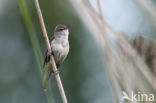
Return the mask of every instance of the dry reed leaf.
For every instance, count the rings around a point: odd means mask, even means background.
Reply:
[[[120,97],[122,93],[123,90],[127,92],[130,97],[132,91],[138,91],[142,93],[146,93],[149,91],[156,94],[156,80],[147,65],[139,54],[143,54],[147,52],[143,51],[146,46],[144,41],[142,37],[140,37],[139,41],[136,39],[133,44],[124,36],[119,32],[115,30],[105,21],[100,5],[99,0],[97,0],[97,1],[99,12],[96,12],[93,8],[88,0],[70,0],[72,4],[82,21],[90,31],[92,36],[95,37],[95,41],[96,39],[98,43],[105,51],[106,55],[106,59],[108,67],[109,68],[107,68],[111,83],[115,96],[117,103],[121,103]],[[153,54],[149,47],[148,54],[148,61],[152,60],[151,59],[151,55],[153,58]],[[130,101],[129,101],[129,103],[135,103]],[[139,53],[136,52],[138,51]],[[134,102],[137,103],[139,102]]]
[[[147,43],[144,39],[143,36],[138,36],[140,37],[136,38],[132,41],[132,45],[136,50],[138,53],[142,58],[148,66],[151,72],[155,75],[156,75],[156,43],[152,42],[151,43]]]

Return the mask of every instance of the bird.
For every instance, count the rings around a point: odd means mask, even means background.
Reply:
[[[53,37],[49,40],[52,52],[53,58],[54,56],[55,64],[56,62],[57,71],[54,72],[52,66],[50,56],[51,54],[49,54],[48,50],[46,50],[44,58],[44,66],[46,70],[45,73],[46,74],[45,77],[44,87],[43,87],[45,91],[47,89],[48,85],[51,75],[55,75],[59,73],[59,69],[58,71],[59,68],[60,66],[66,58],[69,52],[69,47],[70,49],[68,37],[69,37],[69,30],[70,26],[67,26],[60,24],[56,26],[54,30],[54,34]]]

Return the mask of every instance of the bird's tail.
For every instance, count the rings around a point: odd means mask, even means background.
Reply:
[[[51,73],[51,71],[47,70],[46,72],[45,70],[44,76],[43,87],[44,91],[46,91],[49,85]]]

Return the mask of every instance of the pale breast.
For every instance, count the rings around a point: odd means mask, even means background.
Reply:
[[[69,45],[68,44],[64,45],[63,44],[58,42],[56,43],[57,42],[52,42],[52,50],[54,54],[55,61],[58,62],[63,58],[65,58],[67,55],[69,51]]]

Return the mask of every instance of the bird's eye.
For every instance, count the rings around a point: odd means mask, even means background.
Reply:
[[[58,30],[63,31],[63,29],[60,29]]]

